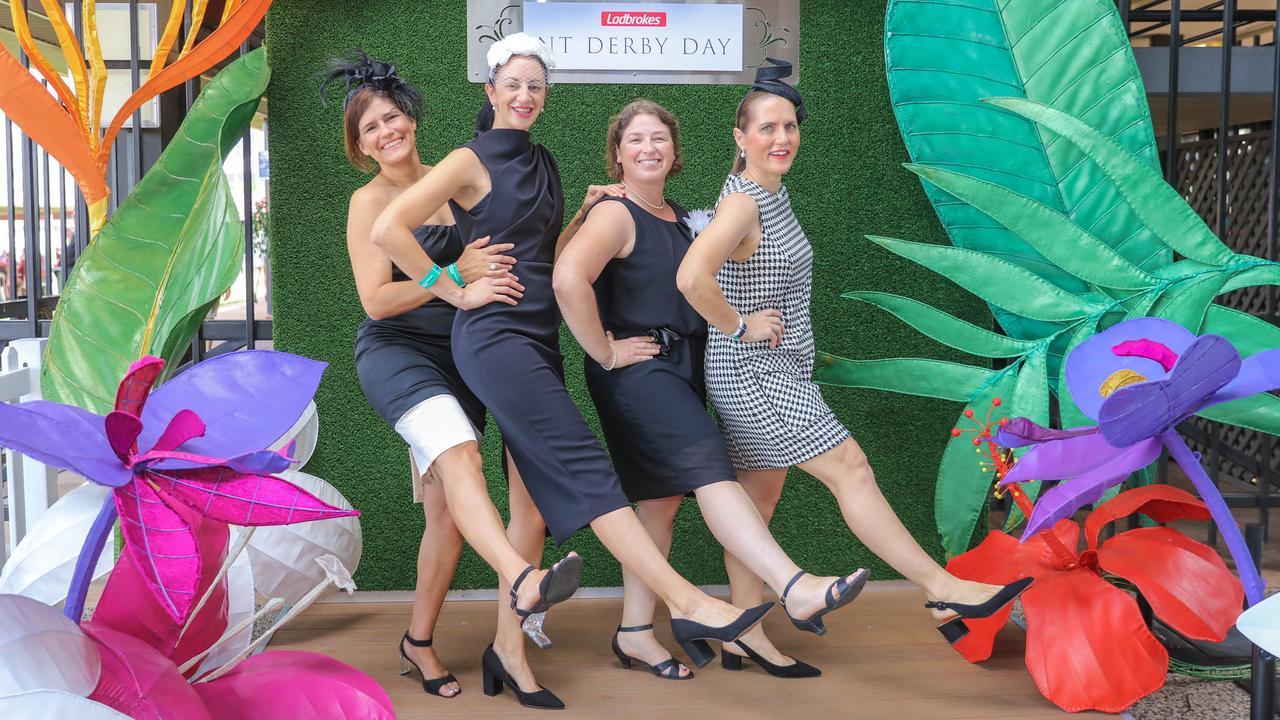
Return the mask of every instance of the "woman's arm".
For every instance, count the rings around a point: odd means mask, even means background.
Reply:
[[[740,339],[745,342],[770,341],[770,347],[777,347],[781,340],[783,329],[781,313],[774,309],[766,309],[745,317],[730,305],[716,279],[717,272],[731,257],[738,261],[746,260],[758,245],[759,211],[753,199],[741,193],[727,195],[720,204],[711,223],[695,238],[677,272],[677,287],[696,311],[720,332],[732,336],[738,332],[740,320],[746,322],[746,332]]]
[[[626,187],[620,183],[606,185],[589,185],[581,207],[575,214],[557,240],[554,257],[559,258],[569,240],[573,238],[583,223],[591,207],[601,198],[605,196],[618,197],[626,197]]]
[[[392,264],[385,254],[370,241],[370,232],[376,219],[383,208],[379,198],[365,187],[354,193],[350,201],[347,228],[347,247],[362,308],[371,319],[380,320],[404,313],[434,299],[434,295],[411,281],[391,282]]]
[[[556,263],[553,274],[553,288],[565,321],[586,353],[608,371],[650,359],[658,354],[658,345],[645,335],[616,341],[603,328],[595,295],[592,286],[608,263],[616,257],[627,254],[635,239],[635,225],[628,210],[621,203],[607,202],[593,208]]]
[[[436,269],[436,263],[426,254],[413,236],[412,229],[425,222],[450,199],[474,189],[487,177],[483,166],[471,150],[459,149],[451,153],[420,180],[397,196],[377,218],[371,234],[372,240],[402,271],[417,283]],[[514,305],[525,289],[509,274],[499,277],[482,277],[462,288],[444,272],[440,272],[428,292],[460,308],[469,309],[496,301]]]

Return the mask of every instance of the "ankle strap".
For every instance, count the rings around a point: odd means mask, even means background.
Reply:
[[[621,633],[628,632],[638,632],[650,630],[654,629],[654,625],[652,623],[640,626],[632,626],[626,627],[622,626],[618,626],[617,631]]]
[[[790,590],[800,578],[807,574],[805,570],[801,570],[791,578],[789,582],[786,585],[780,597],[780,604],[786,607],[786,599]]]
[[[420,640],[413,638],[407,631],[402,639],[413,647],[431,647],[433,642],[433,638],[428,638],[424,640]]]
[[[517,577],[515,581],[512,584],[510,592],[513,604],[516,600],[519,587],[528,574],[534,571],[535,567],[532,565],[528,565]]]

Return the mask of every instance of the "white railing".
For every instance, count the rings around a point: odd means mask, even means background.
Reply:
[[[8,551],[5,546],[4,538],[0,536],[0,568],[4,564],[12,550],[47,509],[58,499],[57,486],[57,471],[29,457],[5,449],[4,461],[8,516]],[[40,366],[47,339],[19,339],[0,349],[0,402],[15,403],[42,399],[40,387]]]

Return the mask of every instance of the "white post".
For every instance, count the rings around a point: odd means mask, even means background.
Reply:
[[[9,537],[14,548],[39,518],[57,499],[57,470],[28,457],[5,450],[9,499]],[[24,370],[28,377],[26,392],[15,398],[0,396],[0,402],[25,402],[42,399],[40,384],[41,359],[47,342],[45,338],[27,338],[11,341],[0,354],[0,373],[18,373]]]

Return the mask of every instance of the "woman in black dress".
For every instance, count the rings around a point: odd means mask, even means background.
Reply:
[[[804,573],[778,545],[736,477],[720,434],[707,413],[703,361],[707,325],[678,292],[674,276],[693,238],[684,209],[664,197],[665,180],[682,168],[678,123],[668,110],[648,100],[636,100],[612,119],[607,135],[605,157],[607,172],[627,189],[626,198],[606,198],[596,203],[557,263],[554,287],[566,321],[589,356],[585,368],[588,387],[599,412],[613,461],[629,499],[638,502],[637,514],[659,548],[670,549],[674,516],[684,493],[693,491],[707,524],[727,551],[740,558],[779,593],[788,612],[821,630],[815,611],[845,604],[857,596],[868,576],[863,569],[846,578],[822,578]],[[623,621],[613,639],[613,650],[625,668],[637,661],[661,678],[684,679],[692,675],[659,645],[651,631],[655,597],[634,574],[624,573]],[[799,661],[771,663],[741,641],[727,644],[721,661],[727,669],[739,669],[745,654],[773,675],[787,677],[818,676],[819,670]]]
[[[673,634],[699,666],[713,657],[705,639],[732,641],[763,618],[771,603],[744,611],[708,596],[675,572],[639,522],[605,453],[563,386],[558,347],[559,316],[552,287],[552,264],[563,217],[563,198],[556,164],[547,149],[530,142],[529,129],[544,107],[551,51],[538,39],[519,32],[493,44],[489,51],[490,79],[485,87],[493,124],[468,145],[450,154],[429,175],[395,199],[375,224],[374,239],[408,275],[420,279],[438,297],[460,308],[453,331],[455,361],[468,385],[493,413],[533,498],[558,543],[588,524],[620,563],[659,595],[671,610]],[[462,286],[447,276],[413,239],[412,230],[449,201],[465,240],[490,234],[497,243],[512,242],[519,282],[503,277]],[[506,658],[487,650],[483,662],[486,681],[495,692],[508,682]]]
[[[488,494],[478,447],[486,410],[460,379],[451,355],[450,335],[455,309],[414,284],[368,239],[375,218],[395,197],[433,169],[420,161],[414,139],[422,97],[387,65],[361,55],[354,62],[335,61],[329,78],[344,83],[344,144],[349,161],[362,172],[377,167],[376,175],[350,199],[347,234],[348,250],[361,303],[368,316],[358,330],[355,347],[357,372],[363,389],[374,408],[410,444],[414,501],[423,503],[425,527],[418,554],[416,590],[409,628],[398,644],[404,674],[417,667],[427,693],[451,698],[462,690],[454,677],[445,670],[431,647],[436,620],[458,562],[464,536],[508,583],[531,568],[513,609],[500,602],[497,641],[512,647],[512,665],[531,677],[524,659],[518,612],[547,605],[557,577],[575,579],[580,560],[575,555],[552,577],[531,567],[541,562],[544,524],[517,474],[511,473],[511,525],[506,532]],[[454,267],[463,279],[507,277],[512,259],[501,254],[512,247],[478,240],[464,248],[450,212],[445,208],[414,229],[414,241]]]

